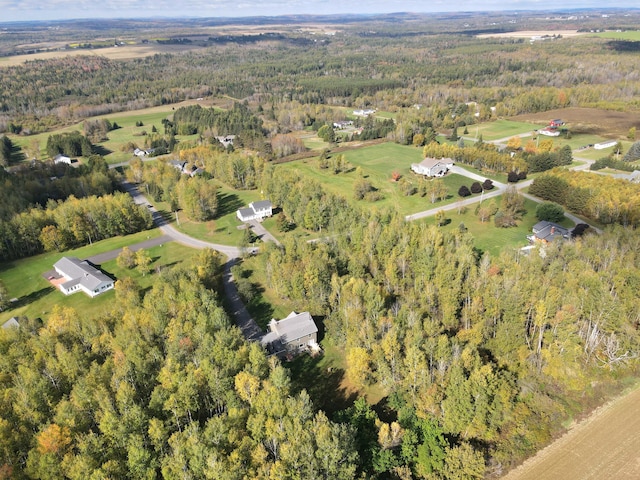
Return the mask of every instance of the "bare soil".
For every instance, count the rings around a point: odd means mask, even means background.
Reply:
[[[510,120],[524,122],[528,122],[545,125],[552,119],[562,119],[570,130],[575,133],[595,134],[606,137],[617,138],[625,138],[630,128],[635,126],[640,131],[640,114],[631,112],[622,112],[610,110],[605,110],[593,108],[565,108],[532,114],[524,114],[509,118]]]
[[[608,403],[594,411],[590,416],[573,427],[563,436],[502,478],[502,480],[580,480],[595,479],[636,480],[640,477],[640,387]]]

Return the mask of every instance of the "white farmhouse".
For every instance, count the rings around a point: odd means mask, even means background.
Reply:
[[[443,158],[439,159],[428,157],[419,163],[411,165],[411,170],[417,174],[432,177],[442,177],[453,167],[454,163],[451,158]]]
[[[252,220],[258,220],[260,221],[267,217],[271,217],[273,213],[273,208],[272,203],[268,200],[261,200],[263,201],[254,202],[250,203],[248,208],[242,208],[237,211],[237,216],[240,221],[246,222]]]

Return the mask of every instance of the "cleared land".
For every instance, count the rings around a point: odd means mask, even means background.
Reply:
[[[640,131],[640,117],[638,113],[630,112],[623,112],[591,108],[564,108],[538,113],[518,115],[510,119],[519,122],[527,122],[542,126],[547,124],[552,119],[559,118],[570,124],[570,128],[572,132],[577,131],[581,133],[598,135],[603,137],[617,139],[621,137],[625,138],[630,128],[635,127]]]
[[[164,53],[177,54],[202,48],[194,45],[170,45],[148,44],[136,44],[114,47],[110,47],[90,49],[88,48],[66,49],[5,57],[0,57],[0,67],[7,67],[20,65],[28,61],[43,60],[73,56],[81,56],[92,55],[105,57],[112,60],[123,60],[146,57]]]
[[[514,470],[505,476],[502,480],[568,480],[605,479],[626,480],[637,479],[640,468],[640,452],[637,448],[640,444],[640,387],[596,410],[591,416],[572,428],[565,435]]]

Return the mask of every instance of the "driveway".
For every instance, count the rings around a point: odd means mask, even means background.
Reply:
[[[244,252],[240,248],[236,247],[212,243],[193,238],[179,231],[169,224],[163,216],[150,204],[145,196],[141,194],[136,186],[128,182],[122,182],[123,188],[133,197],[135,204],[147,204],[154,222],[163,233],[163,238],[167,238],[193,248],[200,249],[210,248],[220,252],[228,258],[224,266],[223,282],[225,293],[230,311],[235,318],[236,323],[248,340],[258,340],[265,334],[250,315],[241,299],[231,272],[231,267],[236,264]],[[255,253],[256,248],[251,248],[248,253]]]

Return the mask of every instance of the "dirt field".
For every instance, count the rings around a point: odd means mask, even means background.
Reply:
[[[640,387],[631,392],[599,408],[589,417],[569,430],[566,434],[520,466],[502,478],[502,480],[583,480],[591,479],[632,480],[640,478]]]
[[[567,123],[570,130],[577,133],[587,133],[596,134],[606,137],[616,138],[620,137],[625,138],[630,128],[634,126],[640,131],[640,116],[636,113],[624,112],[587,108],[567,108],[532,114],[525,114],[511,117],[510,120],[540,124],[546,124],[553,119],[561,119]]]
[[[130,59],[151,56],[157,53],[170,53],[174,54],[201,48],[196,46],[174,45],[162,45],[148,44],[146,45],[127,45],[116,47],[109,47],[93,49],[71,49],[38,53],[26,55],[20,55],[0,58],[0,67],[7,67],[20,65],[28,61],[58,58],[70,56],[84,56],[89,55],[102,56],[114,60]]]

